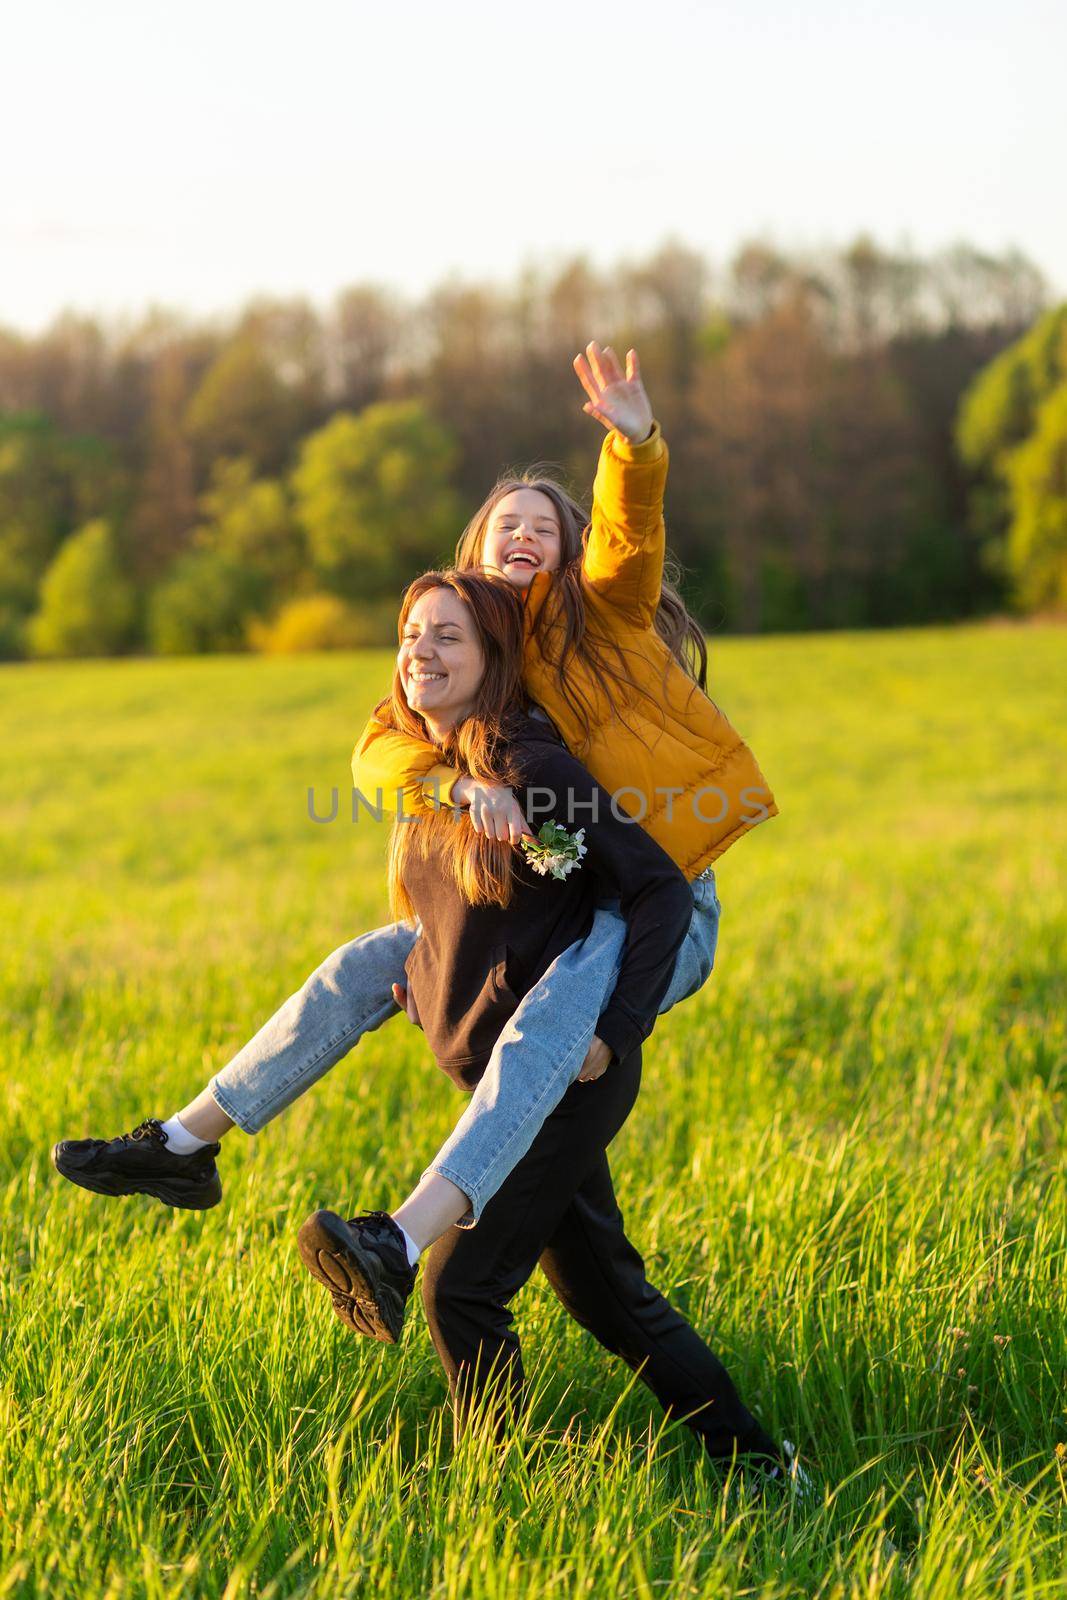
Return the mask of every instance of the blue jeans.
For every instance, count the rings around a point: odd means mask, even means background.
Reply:
[[[456,1127],[423,1175],[433,1171],[450,1179],[470,1198],[471,1210],[458,1225],[474,1227],[483,1208],[529,1148],[544,1121],[578,1075],[595,1031],[596,1022],[615,985],[627,931],[617,900],[600,902],[589,934],[562,953],[527,994],[497,1040],[490,1062]],[[404,965],[418,934],[418,924],[394,923],[359,937],[334,951],[211,1082],[213,1097],[224,1112],[247,1133],[255,1134],[342,1059],[364,1033],[375,1030],[398,1010],[391,993],[392,983],[406,984]],[[702,987],[714,965],[720,910],[711,869],[693,883],[694,913],[659,1014]]]

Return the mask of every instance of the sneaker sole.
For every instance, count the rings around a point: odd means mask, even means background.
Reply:
[[[202,1197],[191,1197],[188,1192],[180,1192],[163,1183],[151,1184],[147,1182],[133,1186],[116,1179],[110,1180],[74,1169],[66,1169],[62,1164],[62,1158],[53,1147],[51,1158],[55,1169],[67,1180],[89,1191],[115,1197],[143,1194],[174,1208],[200,1210],[210,1209],[219,1203],[222,1197],[221,1181],[216,1172],[214,1183],[208,1186]]]
[[[397,1343],[403,1325],[404,1301],[394,1288],[382,1282],[382,1264],[373,1252],[352,1250],[350,1233],[343,1219],[333,1212],[321,1209],[307,1219],[298,1232],[298,1248],[304,1264],[313,1277],[330,1291],[335,1313],[343,1323],[354,1331],[363,1332],[382,1342]],[[364,1327],[345,1314],[344,1301],[351,1301]]]

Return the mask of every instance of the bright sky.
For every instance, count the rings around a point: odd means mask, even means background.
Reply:
[[[0,125],[0,324],[37,330],[62,308],[133,314],[154,301],[199,312],[228,311],[254,292],[305,293],[322,304],[343,284],[374,279],[416,293],[452,273],[503,280],[525,261],[547,264],[580,250],[599,265],[647,254],[670,235],[725,261],[741,239],[759,234],[787,247],[845,242],[866,229],[882,243],[928,250],[961,238],[992,251],[1016,244],[1067,291],[1067,94],[1067,6],[1055,0],[735,0],[613,0],[611,6],[556,0],[516,7],[499,0],[284,0],[32,0],[7,14]]]

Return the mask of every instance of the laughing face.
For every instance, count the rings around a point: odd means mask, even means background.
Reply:
[[[490,516],[482,546],[482,565],[500,571],[516,588],[527,589],[537,571],[558,571],[560,563],[561,533],[559,516],[552,500],[540,490],[525,487],[511,491],[497,502]]]
[[[485,659],[470,608],[450,587],[430,588],[415,600],[405,620],[397,661],[402,687],[410,708],[423,716],[433,732],[442,734],[471,712],[485,671]]]

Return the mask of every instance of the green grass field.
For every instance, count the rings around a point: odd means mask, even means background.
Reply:
[[[717,971],[704,993],[669,1016],[646,1048],[643,1093],[612,1154],[620,1200],[653,1278],[710,1340],[767,1428],[795,1439],[824,1486],[814,1513],[738,1509],[683,1427],[666,1425],[638,1381],[572,1324],[537,1278],[515,1303],[537,1401],[502,1462],[475,1436],[454,1447],[443,1381],[417,1301],[399,1351],[353,1337],[300,1266],[293,1235],[315,1204],[357,1209],[399,1201],[463,1105],[406,1021],[391,1021],[253,1141],[235,1129],[223,1146],[224,1203],[205,1215],[89,1195],[57,1177],[47,1155],[56,1137],[115,1133],[182,1105],[332,948],[386,919],[382,827],[308,821],[307,788],[349,790],[348,754],[371,703],[388,683],[388,655],[21,665],[0,669],[0,1007],[4,1104],[0,1204],[0,1597],[547,1597],[1030,1596],[1062,1594],[1067,1580],[1067,1324],[1064,1100],[1067,1000],[1067,631],[1004,627],[714,643],[713,692],[754,746],[783,810],[718,863],[723,915]]]

